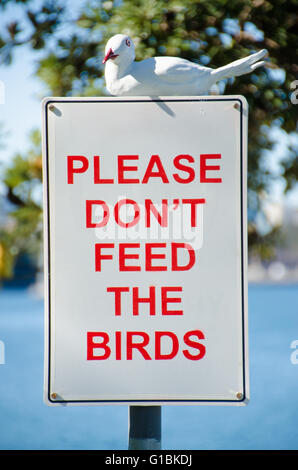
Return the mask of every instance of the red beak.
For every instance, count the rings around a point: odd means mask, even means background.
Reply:
[[[110,59],[114,59],[119,56],[117,55],[119,54],[114,54],[114,53],[112,49],[112,48],[110,48],[103,60],[102,63],[104,64]]]

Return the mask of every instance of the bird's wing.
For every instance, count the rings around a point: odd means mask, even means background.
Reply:
[[[202,73],[210,70],[209,68],[201,66],[197,64],[184,59],[173,57],[154,57],[155,64],[154,73],[158,78],[170,83],[180,83],[184,81],[189,82],[198,79],[200,71]]]

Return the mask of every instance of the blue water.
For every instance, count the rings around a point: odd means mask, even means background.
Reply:
[[[199,406],[163,406],[162,411],[162,449],[194,450],[243,449],[298,450],[298,364],[291,363],[291,343],[298,338],[298,285],[265,286],[249,285],[249,296],[250,394],[251,400],[247,407]],[[128,406],[47,407],[43,402],[43,302],[25,289],[5,289],[0,292],[0,340],[5,347],[5,364],[0,364],[0,450],[14,450],[63,449],[67,450],[102,449],[114,450],[127,448],[128,424]]]

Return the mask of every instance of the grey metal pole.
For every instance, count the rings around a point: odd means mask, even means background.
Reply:
[[[161,450],[161,406],[129,406],[129,439],[128,450]]]

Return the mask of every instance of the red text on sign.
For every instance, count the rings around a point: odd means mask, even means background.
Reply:
[[[145,243],[145,266],[141,266],[139,262],[141,243],[119,243],[117,248],[118,268],[120,272],[139,271],[143,270],[148,271],[188,271],[195,265],[195,251],[190,243],[178,243],[174,242],[169,244],[165,243]],[[99,272],[103,270],[103,262],[113,261],[114,257],[115,243],[95,243],[95,271]],[[166,249],[169,248],[170,254],[170,260],[166,260]],[[181,254],[186,256],[186,261],[178,260]]]
[[[87,360],[99,361],[111,359],[121,360],[125,359],[130,361],[136,358],[141,358],[145,360],[172,360],[178,355],[179,351],[186,359],[194,361],[200,360],[205,356],[206,350],[205,345],[200,341],[205,339],[204,335],[201,330],[192,330],[185,333],[180,341],[178,335],[170,331],[156,331],[151,337],[147,332],[139,331],[128,331],[126,332],[116,331],[114,335],[103,331],[91,332],[87,332]]]
[[[126,294],[130,292],[130,287],[119,286],[115,287],[107,287],[107,292],[114,295],[114,316],[120,316],[124,313],[129,313],[127,312],[123,312],[122,303],[123,305],[123,295],[130,295],[132,299],[132,306],[131,310],[133,315],[136,316],[140,314],[140,304],[146,305],[149,309],[149,316],[155,316],[157,312],[156,307],[157,302],[156,299],[156,286],[150,286],[149,289],[148,296],[141,296],[139,292],[139,287],[132,287],[132,294]],[[160,296],[161,300],[161,306],[159,312],[162,315],[183,315],[183,311],[181,309],[177,310],[169,308],[169,304],[177,303],[181,303],[181,296],[172,297],[169,293],[173,293],[182,292],[182,286],[164,286],[160,288],[161,294]]]
[[[113,216],[116,224],[124,228],[133,227],[139,223],[141,214],[141,209],[139,204],[135,201],[131,199],[121,199],[114,205]],[[86,200],[86,228],[94,228],[103,227],[107,225],[111,216],[111,212],[107,203],[102,200]],[[161,227],[168,227],[169,204],[167,199],[162,199],[161,210],[158,209],[151,199],[144,199],[145,223],[145,227],[151,227],[152,219],[153,217]],[[191,227],[197,227],[197,210],[199,205],[205,204],[205,198],[192,198],[182,199],[176,198],[172,200],[175,202],[175,210],[179,204],[183,207],[186,206],[190,207],[191,218],[190,216]],[[128,221],[123,219],[121,212],[122,208],[126,210],[132,207],[133,211],[133,215],[132,220]],[[95,218],[93,214],[95,208],[101,208],[101,214]]]
[[[151,155],[144,171],[139,169],[139,155],[118,155],[115,167],[117,174],[117,178],[111,177],[103,177],[101,174],[101,156],[93,156],[93,165],[90,165],[89,160],[86,156],[80,155],[67,155],[67,184],[73,184],[79,179],[79,175],[88,172],[92,171],[94,184],[147,184],[156,179],[164,184],[168,184],[172,181],[182,184],[187,184],[192,182],[196,179],[201,183],[222,183],[222,178],[218,177],[218,173],[222,168],[218,165],[210,165],[208,160],[221,160],[221,153],[214,154],[201,154],[197,157],[198,163],[192,155],[182,154],[170,159],[170,164],[171,170],[165,168],[169,165],[164,165],[159,155]]]

